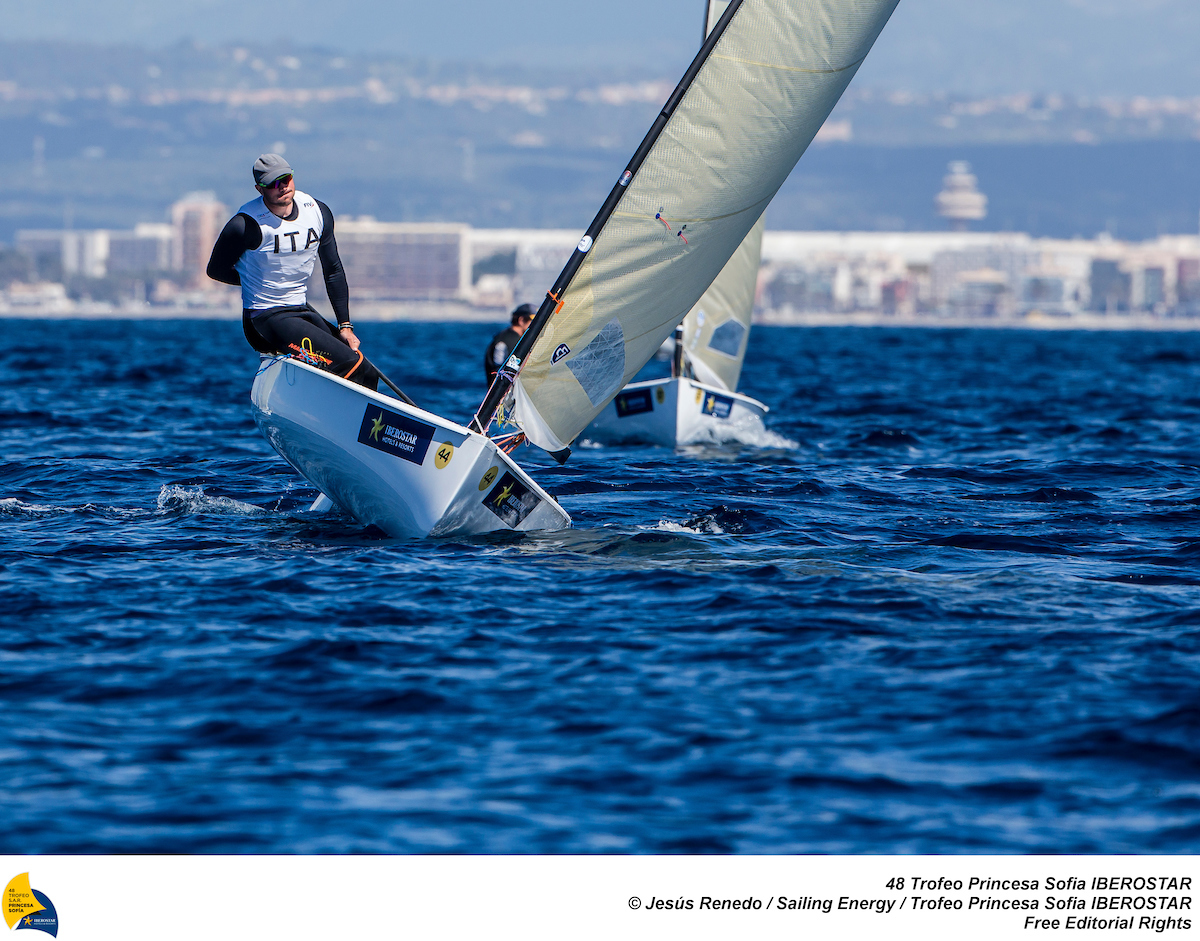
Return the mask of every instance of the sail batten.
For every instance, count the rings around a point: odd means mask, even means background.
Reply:
[[[775,70],[811,74],[834,74],[859,67],[865,60],[865,55],[853,62],[843,66],[819,69],[794,67],[765,62],[761,62],[738,57],[713,53],[712,59],[722,59],[746,65]]]
[[[688,71],[556,283],[535,322],[537,333],[515,351],[512,372],[518,371],[515,415],[530,441],[554,453],[566,448],[624,383],[628,382],[690,311],[739,248],[836,103],[899,0],[731,0]],[[730,349],[733,337],[722,335],[716,342]]]

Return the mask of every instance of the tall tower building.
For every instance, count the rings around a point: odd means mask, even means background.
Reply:
[[[968,222],[983,219],[986,215],[987,197],[976,188],[977,179],[970,171],[970,164],[964,161],[954,161],[949,164],[949,173],[944,178],[942,191],[937,194],[935,201],[938,214],[949,220],[953,231],[966,231]]]
[[[213,191],[189,193],[171,206],[171,216],[174,233],[174,241],[172,253],[172,268],[186,273],[188,287],[203,288],[213,284],[206,277],[206,269],[213,245],[227,219],[228,212],[226,206],[217,200]]]

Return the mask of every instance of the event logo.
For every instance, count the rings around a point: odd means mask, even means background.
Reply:
[[[2,902],[4,918],[9,928],[14,930],[27,929],[41,930],[56,938],[58,930],[58,917],[54,906],[49,897],[40,891],[31,888],[28,873],[23,873],[13,878],[4,890]]]

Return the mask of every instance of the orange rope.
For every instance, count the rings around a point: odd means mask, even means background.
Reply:
[[[508,455],[525,441],[525,437],[524,433],[517,433],[511,436],[511,440],[505,440],[503,444],[497,442],[498,446]]]

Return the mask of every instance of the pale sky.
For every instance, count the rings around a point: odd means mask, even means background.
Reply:
[[[347,52],[366,50],[454,59],[520,61],[561,69],[575,62],[637,64],[673,78],[680,74],[699,43],[704,0],[435,0],[293,0],[286,4],[262,6],[227,0],[0,0],[0,39],[60,39],[164,46],[187,38],[210,43],[289,43],[299,47],[324,46]],[[861,73],[859,82],[883,87],[975,93],[1059,91],[1076,94],[1200,95],[1200,0],[903,0]]]

